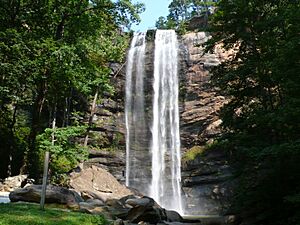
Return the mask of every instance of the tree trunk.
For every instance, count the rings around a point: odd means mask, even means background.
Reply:
[[[29,142],[29,147],[27,155],[25,157],[25,163],[27,163],[28,170],[29,174],[29,176],[35,179],[37,179],[39,175],[38,166],[39,159],[38,152],[37,154],[35,143],[36,145],[36,137],[41,127],[40,124],[41,115],[43,108],[45,100],[45,96],[47,91],[46,88],[46,83],[47,82],[43,81],[40,86],[37,96],[35,100],[32,112],[31,130],[30,132],[29,139],[28,144]]]
[[[11,140],[12,140],[10,145],[9,146],[10,150],[9,151],[9,159],[7,172],[8,176],[12,176],[12,168],[13,158],[13,154],[15,146],[15,142],[13,136],[14,138],[14,127],[16,122],[17,106],[17,102],[14,106],[12,122],[10,128]]]
[[[94,96],[93,102],[92,104],[91,111],[88,124],[88,128],[85,139],[84,143],[84,147],[86,147],[88,142],[89,132],[91,128],[93,120],[93,115],[94,117],[96,107],[96,103],[98,96],[98,90],[97,90]]]
[[[52,146],[54,146],[55,142],[55,137],[56,121],[57,105],[55,101],[55,104],[53,112],[52,126],[52,130],[51,139]]]

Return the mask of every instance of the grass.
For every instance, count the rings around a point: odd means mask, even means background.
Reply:
[[[56,209],[50,209],[46,208],[44,212],[39,209],[39,205],[31,204],[27,204],[13,203],[5,204],[1,203],[0,206],[0,225],[104,225],[109,223],[100,215],[93,215],[76,212],[65,211]]]

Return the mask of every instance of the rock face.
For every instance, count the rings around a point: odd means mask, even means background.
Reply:
[[[83,164],[85,168],[89,167],[93,165],[100,167],[107,170],[115,176],[121,183],[125,183],[125,129],[124,106],[125,99],[124,92],[126,69],[126,64],[112,63],[110,64],[111,72],[110,77],[114,90],[114,94],[107,93],[103,93],[104,95],[96,106],[95,113],[93,117],[93,126],[90,132],[88,143],[90,150],[89,160]]]
[[[221,134],[221,130],[219,126],[221,122],[218,115],[220,109],[228,100],[223,96],[219,94],[216,88],[211,85],[210,79],[211,75],[209,71],[212,67],[217,65],[221,62],[222,58],[221,54],[215,53],[212,54],[208,53],[203,55],[204,51],[202,44],[208,40],[209,35],[204,32],[197,33],[189,33],[183,36],[182,39],[183,44],[186,48],[187,53],[185,60],[181,60],[181,67],[187,68],[181,74],[181,125],[180,129],[181,133],[181,142],[183,148],[190,148],[195,145],[203,145],[211,141],[219,135]]]
[[[180,50],[179,74],[180,84],[180,130],[182,153],[195,146],[203,146],[212,142],[217,137],[221,135],[222,131],[220,127],[221,121],[218,114],[222,106],[228,102],[227,98],[219,94],[217,89],[211,85],[210,69],[220,63],[228,54],[223,52],[220,47],[212,54],[203,54],[204,49],[202,45],[209,37],[208,33],[200,32],[198,33],[189,33],[179,38]],[[89,160],[85,162],[83,168],[87,168],[92,165],[106,169],[114,175],[123,184],[125,180],[125,127],[124,114],[126,65],[111,64],[112,71],[111,78],[116,90],[114,96],[107,95],[105,99],[98,105],[94,119],[94,127],[89,143],[91,148]],[[213,152],[199,157],[192,161],[182,163],[182,182],[188,214],[219,214],[226,210],[231,191],[231,178],[232,172],[227,162],[226,156],[221,152]],[[151,126],[151,114],[147,114],[151,110],[151,102],[153,90],[152,86],[153,76],[153,40],[154,34],[152,30],[147,32],[147,42],[145,68],[145,104],[150,106],[146,110],[148,126]],[[141,151],[138,156],[137,167],[133,170],[142,175],[138,178],[144,180],[144,185],[149,185],[146,180],[151,176],[150,155],[147,151]],[[145,146],[150,146],[150,138],[144,140]],[[108,149],[114,151],[99,151],[99,149]]]
[[[232,194],[232,188],[236,182],[233,178],[232,174],[232,170],[228,164],[226,155],[220,151],[216,150],[212,150],[200,156],[198,156],[193,160],[183,162],[182,169],[182,184],[184,192],[185,192],[187,201],[186,210],[189,214],[217,215],[221,215],[225,213],[229,206]]]
[[[117,149],[112,151],[102,150],[95,150],[91,149],[89,152],[89,159],[83,163],[83,167],[84,169],[89,168],[92,166],[96,166],[106,170],[110,172],[119,182],[124,183],[125,181],[125,150],[121,150]]]
[[[45,202],[48,203],[54,203],[65,204],[72,208],[74,207],[78,207],[79,202],[82,202],[83,200],[75,191],[69,190],[65,188],[51,185],[47,186]],[[28,202],[35,202],[39,203],[40,201],[41,195],[42,185],[31,185],[24,188],[20,188],[15,190],[10,193],[9,197],[11,202],[23,201]]]
[[[216,48],[214,53],[208,53],[204,54],[204,47],[201,45],[208,40],[209,36],[206,32],[200,32],[196,33],[189,33],[183,36],[182,41],[187,51],[185,60],[181,60],[181,67],[185,69],[181,75],[181,127],[180,125],[182,150],[186,151],[194,146],[203,146],[210,143],[222,133],[220,125],[222,122],[219,117],[219,111],[223,105],[227,103],[228,99],[218,93],[218,91],[211,83],[211,76],[210,69],[220,63],[227,56],[220,48]],[[182,184],[185,195],[186,207],[186,214],[202,215],[216,215],[224,213],[228,207],[234,184],[232,177],[232,170],[228,164],[226,155],[222,151],[215,150],[196,157],[194,160],[182,161]]]

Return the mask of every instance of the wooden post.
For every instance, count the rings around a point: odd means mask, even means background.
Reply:
[[[43,210],[44,210],[45,200],[46,195],[47,179],[48,172],[49,158],[49,153],[47,150],[45,153],[44,165],[43,178],[43,179],[41,195],[40,205],[40,209]]]

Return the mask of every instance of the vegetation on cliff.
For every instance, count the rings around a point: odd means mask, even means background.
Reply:
[[[299,50],[300,46],[299,37],[300,5],[299,1],[285,0],[276,1],[238,0],[233,1],[227,0],[221,0],[217,5],[217,10],[211,23],[213,37],[210,42],[212,46],[221,42],[225,49],[234,49],[235,53],[213,71],[213,78],[214,82],[224,94],[231,97],[231,101],[223,109],[221,115],[226,133],[223,138],[226,142],[227,149],[231,151],[240,174],[241,181],[240,190],[236,191],[237,197],[235,207],[244,217],[252,219],[251,224],[277,225],[286,224],[294,225],[299,224],[300,218],[300,175],[299,171],[300,149],[300,58]]]

